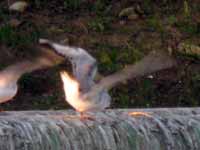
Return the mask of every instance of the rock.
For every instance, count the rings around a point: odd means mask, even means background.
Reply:
[[[17,19],[12,19],[9,21],[9,25],[13,27],[18,27],[22,22]]]
[[[126,17],[130,20],[134,20],[138,18],[138,14],[136,13],[134,8],[133,7],[129,7],[124,9],[119,13],[119,17],[121,17],[119,18]]]
[[[134,13],[135,14],[130,14],[128,17],[129,20],[136,20],[138,17],[138,15]]]
[[[27,8],[28,7],[28,3],[24,1],[18,1],[9,6],[9,10],[14,11],[20,12],[24,12]]]
[[[129,7],[127,8],[126,8],[120,11],[122,12],[119,13],[119,17],[123,17],[128,16],[136,12],[133,10],[136,10],[132,7]]]
[[[200,47],[196,45],[183,43],[180,43],[178,47],[178,51],[181,53],[183,53],[191,55],[195,55],[200,56]]]
[[[33,111],[1,112],[0,119],[0,129],[1,133],[0,148],[2,150],[70,150],[74,149],[88,150],[92,150],[96,149],[101,150],[146,150],[172,150],[200,149],[200,142],[199,138],[200,122],[199,118],[200,114],[200,108],[156,108],[152,109],[112,109],[102,112],[88,114],[95,117],[93,120],[85,119],[81,119],[73,110],[61,111]]]
[[[154,76],[152,75],[148,75],[147,78],[150,79],[154,79]]]
[[[69,38],[66,38],[62,40],[61,43],[61,44],[68,45],[69,45],[69,40],[70,42]]]
[[[140,15],[144,14],[144,12],[141,8],[140,5],[136,5],[135,11],[139,14],[142,14]]]

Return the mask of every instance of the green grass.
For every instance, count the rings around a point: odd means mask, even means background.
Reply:
[[[180,31],[191,35],[199,35],[200,34],[199,25],[189,18],[187,19],[186,19],[177,23],[176,26]]]
[[[162,23],[162,21],[159,17],[155,15],[156,16],[152,16],[148,18],[147,18],[146,22],[147,26],[153,29],[162,33],[164,32],[164,27]]]
[[[189,4],[187,0],[184,0],[183,5],[183,13],[184,17],[189,17],[190,15],[190,8]]]
[[[129,92],[128,88],[125,87],[127,86],[121,86],[119,90],[119,88],[111,90],[110,95],[111,93],[112,101],[113,102],[117,103],[118,106],[120,106],[120,108],[128,108],[126,107],[130,106],[131,102],[129,94]]]
[[[137,87],[134,92],[136,94],[132,96],[135,98],[134,104],[141,107],[152,107],[153,105],[153,99],[155,99],[156,95],[156,91],[153,83],[152,80],[148,79],[144,79],[139,82],[140,85],[136,85]]]
[[[80,0],[64,0],[64,8],[69,10],[73,10],[71,11],[76,10],[80,9],[82,1]]]
[[[138,107],[152,107],[153,105],[153,101],[155,98],[155,96],[156,90],[155,90],[153,82],[149,79],[142,79],[142,80],[137,83],[138,82],[132,82],[131,80],[131,83],[127,82],[126,83],[125,85],[121,85],[117,87],[110,91],[113,101],[111,101],[117,104],[117,107],[124,108],[128,108],[133,106]]]
[[[118,70],[122,69],[125,65],[134,63],[142,58],[143,54],[140,50],[136,48],[131,46],[132,45],[125,47],[115,47],[111,45],[99,45],[97,46],[96,46],[98,50],[96,54],[97,59],[98,57],[99,64],[99,68],[100,72],[108,74],[111,73],[115,72]]]
[[[109,31],[111,22],[111,18],[107,17],[98,17],[94,18],[91,22],[88,23],[88,28],[93,31],[103,33],[101,32]]]
[[[193,8],[189,5],[193,5],[191,4],[186,0],[184,0],[183,3],[183,19],[177,22],[176,21],[176,26],[180,31],[190,35],[199,35],[200,31],[199,27],[199,23],[193,20],[192,14],[192,11],[195,11],[196,8],[194,8],[194,10],[191,9]],[[194,13],[196,12],[193,12]]]
[[[168,18],[168,22],[170,26],[171,24],[171,26],[176,24],[177,23],[177,19],[175,15],[170,15]]]
[[[27,45],[37,41],[40,36],[40,32],[35,28],[34,28],[33,24],[29,23],[23,27],[17,29],[12,27],[9,25],[5,25],[1,27],[0,28],[0,41],[1,43],[14,48],[17,47],[21,47],[23,45]],[[24,31],[28,28],[28,29],[32,28],[32,30],[28,31]]]
[[[1,43],[5,43],[7,45],[11,45],[12,43],[16,43],[17,34],[16,33],[12,27],[8,25],[6,25],[0,28],[0,39]]]
[[[151,0],[144,0],[142,4],[143,6],[144,11],[146,14],[150,14],[154,13],[153,8],[153,4],[152,6]]]
[[[47,7],[49,2],[48,0],[30,0],[31,7],[36,8],[38,9]]]
[[[112,43],[103,44],[97,39],[93,38],[92,40],[98,42],[89,42],[83,45],[87,47],[93,47],[98,50],[94,52],[99,63],[99,72],[105,75],[113,73],[123,68],[128,64],[134,63],[141,59],[142,56],[153,49],[166,48],[161,45],[158,40],[159,37],[155,36],[155,39],[144,38],[141,36],[147,37],[146,32],[142,32],[142,34],[138,35],[138,44],[131,36],[135,31],[139,31],[146,27],[153,28],[156,33],[167,34],[166,27],[171,27],[182,32],[183,37],[197,37],[200,32],[199,24],[193,20],[195,12],[199,12],[200,7],[194,3],[195,11],[191,6],[192,4],[185,0],[181,2],[181,8],[172,0],[162,0],[159,4],[154,3],[150,0],[145,0],[139,4],[144,15],[135,22],[127,21],[125,24],[121,25],[117,17],[117,13],[124,8],[129,6],[130,1],[125,2],[120,6],[121,8],[116,7],[117,10],[112,10],[115,6],[114,1],[104,0],[87,1],[75,0],[54,1],[40,0],[31,0],[31,9],[35,13],[34,9],[40,9],[37,13],[42,15],[46,13],[46,12],[54,15],[55,19],[58,12],[62,12],[58,16],[63,15],[66,22],[70,20],[72,16],[75,20],[79,17],[92,20],[86,25],[90,35],[103,36],[108,34],[125,35],[130,35],[129,43],[122,46],[113,46]],[[179,78],[174,75],[172,81],[168,81],[157,79],[140,78],[129,82],[129,80],[126,85],[120,85],[111,90],[112,102],[116,102],[116,106],[125,108],[130,107],[142,107],[165,106],[171,105],[176,106],[199,106],[200,76],[198,73],[193,73],[187,76],[185,75]],[[6,24],[12,18],[16,18],[15,14],[9,13],[8,11],[1,9],[0,12],[0,43],[1,43],[14,49],[21,50],[21,54],[25,55],[27,49],[20,49],[25,45],[32,44],[48,30],[51,35],[58,36],[65,36],[63,32],[56,35],[52,30],[38,28],[36,23],[30,21],[32,17],[26,17],[26,23],[16,28]],[[22,99],[23,103],[22,105],[27,105],[31,109],[35,109],[66,108],[62,90],[55,89],[54,85],[58,84],[61,81],[58,81],[59,77],[52,78],[47,82],[49,83],[51,79],[54,82],[49,84],[45,83],[41,88],[45,88],[46,85],[50,91],[42,92],[38,89],[38,84],[36,84],[40,79],[33,76],[24,76],[20,82],[20,87],[22,91],[24,91]],[[69,33],[78,39],[80,34],[80,40],[83,34],[79,32],[80,30],[73,26],[70,26],[64,29],[65,32]],[[186,59],[190,62],[196,61],[196,57],[186,56],[181,55],[182,58]],[[29,9],[25,14],[21,14],[19,18],[23,19],[24,15],[29,16]],[[60,29],[60,25],[56,26],[59,20],[56,20],[56,25],[52,22],[56,29]],[[183,73],[178,70],[176,75],[178,76]],[[59,103],[59,99],[63,100],[61,106]],[[53,36],[48,36],[49,39],[54,39]],[[165,41],[167,36],[163,36],[163,41]],[[111,29],[112,25],[114,25],[115,30]],[[74,44],[79,44],[77,39]],[[180,11],[175,11],[178,7]],[[51,26],[51,24],[47,24],[46,26]],[[179,84],[177,81],[183,81]],[[195,44],[192,40],[191,44]],[[60,39],[56,37],[55,40]],[[2,68],[5,67],[0,64]],[[51,16],[47,16],[51,19]],[[24,101],[28,99],[28,102]],[[53,72],[58,72],[58,70]],[[189,72],[194,72],[190,70]],[[20,106],[15,106],[20,108]]]
[[[199,93],[200,89],[200,73],[195,73],[193,76],[192,74],[191,87],[193,87],[192,94],[193,92],[194,98],[197,102],[198,101],[198,104],[200,104],[200,102],[197,100],[199,100],[200,96],[200,91]]]
[[[94,12],[99,16],[104,16],[109,15],[110,17],[111,13],[111,8],[110,10],[111,1],[109,0],[96,0],[88,7],[90,7],[89,9]]]
[[[200,74],[196,72],[195,73],[191,72],[187,72],[185,77],[182,82],[183,85],[181,93],[178,98],[177,101],[178,99],[178,105],[183,106],[189,106],[196,107],[200,105],[199,99],[200,97],[200,92],[199,94],[200,88]]]
[[[100,72],[103,71],[101,72],[106,72],[110,73],[115,72],[121,68],[123,67],[117,62],[117,49],[114,49],[114,48],[108,52],[104,52],[107,50],[103,49],[105,50],[102,49],[102,50],[103,51],[98,54],[99,55],[98,57],[100,62],[99,67]]]
[[[8,20],[9,19],[9,15],[8,10],[2,9],[0,9],[0,24]]]

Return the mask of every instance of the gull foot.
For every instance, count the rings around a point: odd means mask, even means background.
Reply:
[[[87,120],[94,121],[95,121],[95,118],[93,116],[89,115],[86,114],[81,112],[80,115],[80,120],[83,121]]]

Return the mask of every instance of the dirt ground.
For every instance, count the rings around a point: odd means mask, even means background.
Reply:
[[[130,80],[114,88],[109,92],[112,96],[112,108],[161,107],[200,106],[200,5],[198,5],[198,0],[192,0],[191,2],[184,0],[163,0],[159,1],[145,0],[76,0],[72,1],[68,0],[57,0],[51,1],[43,0],[32,0],[28,1],[29,6],[23,13],[8,11],[8,1],[4,0],[0,4],[0,70],[25,58],[28,59],[33,56],[33,51],[27,48],[31,44],[37,43],[39,38],[47,38],[65,44],[82,47],[88,50],[91,54],[97,58],[101,76],[105,76],[115,72],[123,68],[128,64],[135,63],[152,50],[161,50],[167,52],[177,59],[178,63],[177,67],[165,70],[146,76]],[[0,108],[4,110],[25,110],[40,109],[44,110],[55,109],[64,109],[69,107],[65,100],[59,73],[64,68],[71,71],[70,65],[66,62],[53,68],[37,71],[23,76],[19,82],[19,89],[18,93],[12,101],[0,105]]]

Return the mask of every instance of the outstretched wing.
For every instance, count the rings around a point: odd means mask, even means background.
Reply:
[[[82,93],[85,93],[89,91],[94,84],[94,78],[96,74],[97,70],[97,65],[96,60],[89,56],[88,58],[88,55],[83,54],[79,56],[72,59],[71,58],[71,62],[73,67],[73,73],[75,77],[78,81],[80,84],[80,89]]]
[[[111,98],[108,92],[104,89],[100,89],[95,93],[91,92],[94,85],[95,85],[94,78],[96,76],[97,68],[97,64],[96,59],[91,56],[87,51],[81,48],[67,46],[61,45],[45,39],[41,39],[40,42],[44,44],[46,44],[53,48],[59,54],[69,59],[72,65],[73,74],[75,79],[79,84],[79,91],[81,96],[78,98],[70,98],[72,93],[71,91],[71,94],[69,89],[65,91],[68,96],[68,100],[67,101],[75,108],[81,110],[79,109],[90,111],[88,110],[98,109],[102,110],[110,105],[110,102]],[[82,105],[78,106],[79,102]],[[65,87],[67,83],[68,82],[65,82]]]
[[[95,85],[94,91],[100,88],[109,89],[110,89],[115,86],[119,83],[123,82],[132,78],[140,77],[145,75],[148,74],[158,71],[176,66],[176,60],[171,57],[173,56],[170,56],[167,54],[163,52],[152,52],[146,56],[141,60],[135,64],[130,65],[126,67],[122,70],[106,77],[101,80],[97,85]]]
[[[52,48],[59,54],[69,59],[72,65],[73,74],[76,79],[79,83],[81,92],[85,93],[86,92],[90,90],[92,85],[94,84],[94,81],[93,81],[97,71],[97,66],[96,59],[95,59],[85,50],[81,48],[74,47],[58,44],[46,39],[40,39],[40,43],[43,44],[48,45]]]

